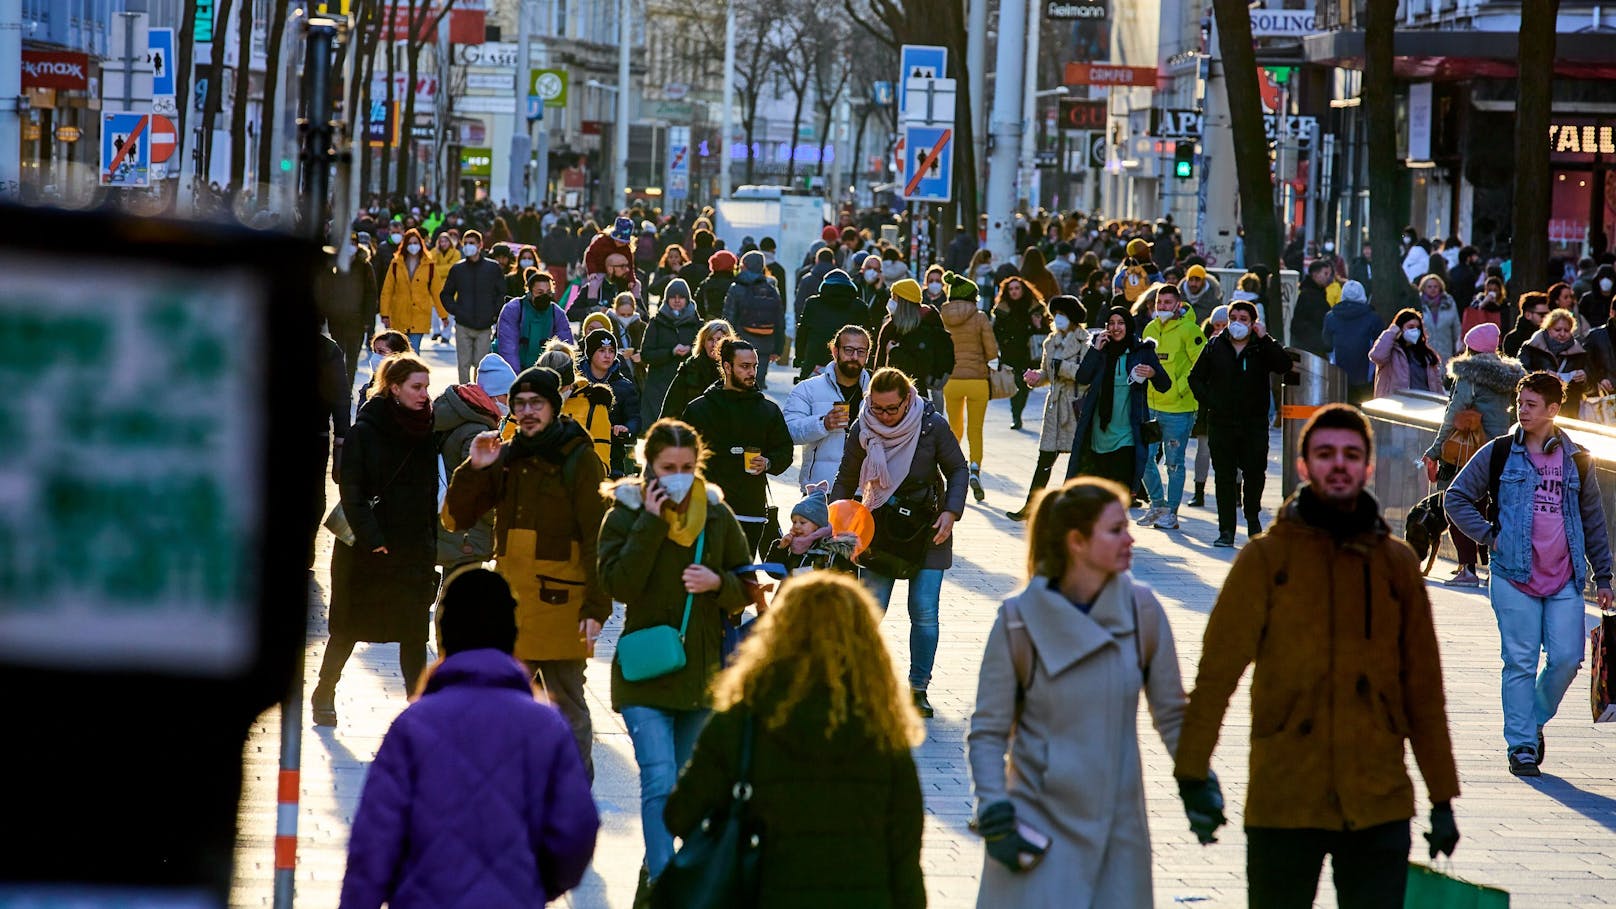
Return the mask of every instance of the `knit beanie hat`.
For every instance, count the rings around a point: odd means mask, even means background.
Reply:
[[[497,573],[481,568],[472,568],[451,575],[445,587],[439,609],[439,645],[446,656],[477,649],[495,649],[505,653],[514,651],[517,634],[515,612],[516,602],[506,581]]]
[[[840,236],[839,230],[833,226],[827,226],[822,229],[821,238],[825,243],[834,245],[839,242]]]
[[[980,291],[977,285],[966,277],[950,272],[945,272],[943,280],[947,288],[947,300],[953,300],[980,301]]]
[[[517,376],[509,388],[509,394],[513,404],[517,395],[524,393],[537,393],[551,404],[555,412],[559,415],[562,405],[561,391],[562,381],[560,376],[555,370],[544,367],[536,366],[527,369]]]
[[[847,272],[850,274],[855,273],[861,270],[866,259],[869,257],[870,253],[864,250],[860,250],[855,252],[849,257],[847,265]]]
[[[594,312],[585,317],[581,325],[580,334],[586,338],[592,331],[599,330],[612,331],[612,323],[610,317],[602,312]]]
[[[1342,285],[1340,302],[1368,302],[1367,294],[1362,284],[1355,280],[1348,280]]]
[[[624,244],[629,243],[634,234],[635,226],[632,219],[625,217],[619,217],[615,220],[611,235],[612,239]]]
[[[677,278],[669,280],[663,292],[662,297],[664,301],[671,297],[677,296],[682,297],[688,300],[691,296],[689,286],[683,279]]]
[[[920,285],[913,278],[903,278],[893,283],[890,290],[891,296],[894,298],[916,304],[921,303],[922,293]]]
[[[596,329],[589,332],[585,339],[584,350],[586,357],[591,358],[604,346],[611,345],[615,350],[616,342],[615,337],[610,331],[602,329]]]
[[[1497,353],[1501,333],[1498,325],[1491,322],[1484,322],[1477,325],[1464,335],[1464,343],[1467,348],[1478,353]]]
[[[1189,266],[1185,273],[1185,278],[1199,278],[1205,280],[1209,277],[1208,273],[1204,267],[1199,264]]]
[[[491,397],[507,394],[516,377],[515,371],[500,354],[488,354],[478,363],[476,384]]]
[[[1212,323],[1226,323],[1230,321],[1230,312],[1228,304],[1222,304],[1214,308],[1209,318]]]
[[[765,271],[766,261],[762,253],[756,250],[752,250],[742,255],[740,261],[742,268],[746,271],[761,275]]]
[[[805,498],[794,507],[791,513],[791,517],[802,517],[819,528],[827,527],[830,523],[828,494],[822,490],[809,493]]]
[[[711,255],[708,262],[710,270],[714,272],[734,272],[737,266],[738,261],[734,253],[727,250],[719,250]]]
[[[838,286],[855,287],[854,283],[848,273],[840,269],[834,269],[827,273],[821,283],[821,288],[834,285]]]

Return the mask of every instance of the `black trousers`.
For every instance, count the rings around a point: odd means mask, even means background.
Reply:
[[[318,688],[327,691],[334,691],[343,670],[357,643],[354,639],[334,634],[329,636],[319,673]],[[425,636],[427,629],[422,627],[423,637],[418,641],[405,641],[400,643],[399,664],[406,695],[413,695],[419,683],[426,666],[427,648]]]
[[[1030,389],[1023,378],[1024,368],[1012,368],[1016,390],[1010,399],[1010,406],[1014,422],[1021,422],[1024,409],[1030,395]]]
[[[585,674],[586,662],[582,660],[551,660],[543,661],[523,660],[525,665],[533,675],[533,679],[544,691],[569,724],[587,775],[592,784],[594,777],[594,768],[592,758],[592,723],[585,693]]]
[[[1311,829],[1247,828],[1248,906],[1252,909],[1308,909],[1314,902],[1324,855],[1330,855],[1339,909],[1396,909],[1403,906],[1411,837],[1409,821],[1403,820],[1354,831]]]
[[[1269,441],[1268,430],[1265,418],[1262,423],[1248,427],[1216,425],[1209,427],[1209,441],[1214,474],[1220,534],[1234,535],[1236,529],[1236,498],[1243,504],[1248,529],[1257,526],[1264,487]]]
[[[1038,460],[1028,494],[1028,501],[1031,501],[1036,492],[1046,487],[1051,477],[1053,467],[1061,452],[1039,450]]]
[[[356,377],[357,369],[364,346],[366,327],[362,325],[342,325],[330,324],[330,335],[343,352],[347,384],[344,388],[351,392]]]
[[[1113,481],[1127,489],[1131,489],[1135,482],[1134,471],[1135,448],[1131,443],[1111,452],[1099,453],[1086,448],[1079,462],[1079,474],[1099,477]]]

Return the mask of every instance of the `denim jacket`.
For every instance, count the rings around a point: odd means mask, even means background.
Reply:
[[[1538,475],[1527,454],[1523,434],[1517,426],[1510,436],[1496,439],[1481,448],[1457,475],[1444,496],[1444,509],[1455,526],[1473,540],[1492,549],[1492,569],[1511,581],[1526,582],[1532,573],[1532,499]],[[1582,591],[1590,568],[1599,589],[1611,588],[1612,564],[1604,513],[1596,474],[1590,469],[1584,486],[1573,456],[1582,450],[1559,429],[1544,448],[1562,453],[1565,503],[1577,502],[1579,507],[1562,508],[1575,588]],[[1497,524],[1490,523],[1483,510],[1487,499],[1492,446],[1503,443],[1512,445],[1500,479]]]

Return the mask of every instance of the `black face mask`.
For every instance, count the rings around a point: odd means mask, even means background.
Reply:
[[[552,295],[547,292],[537,292],[531,295],[536,304],[537,303],[542,305],[551,303],[553,299]]]

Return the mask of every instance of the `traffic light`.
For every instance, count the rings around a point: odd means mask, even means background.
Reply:
[[[1175,177],[1180,180],[1190,180],[1194,175],[1195,142],[1191,140],[1180,140],[1175,143],[1175,151],[1174,158],[1175,162],[1174,171]]]

